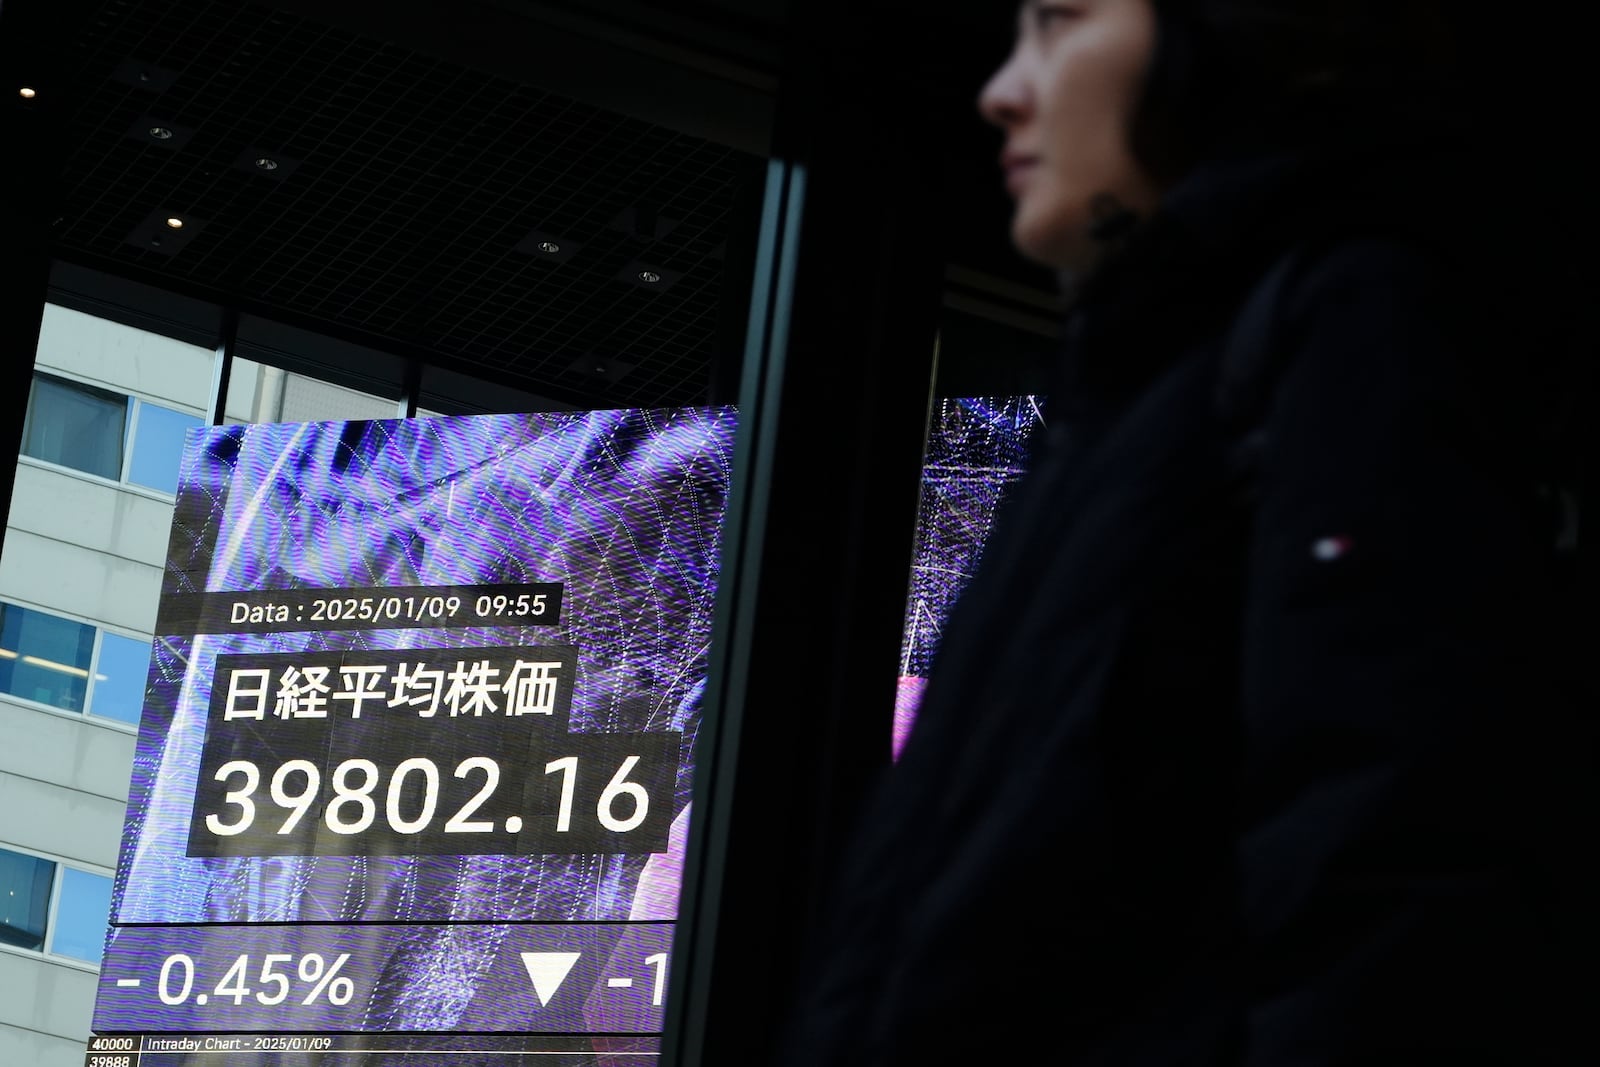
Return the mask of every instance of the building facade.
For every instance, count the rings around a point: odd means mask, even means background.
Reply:
[[[6,886],[4,942],[0,942],[0,1040],[7,1063],[53,1065],[80,1062],[88,1030],[122,824],[183,432],[204,421],[214,353],[52,305],[44,316],[0,572],[0,813],[0,866]]]
[[[0,572],[0,847],[0,1063],[52,1067],[81,1063],[87,1037],[121,834],[184,435],[208,421],[219,380],[217,352],[55,304],[44,311]],[[260,363],[239,359],[229,375],[225,422],[394,417],[396,402]]]

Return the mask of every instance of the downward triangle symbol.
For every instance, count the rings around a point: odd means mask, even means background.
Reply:
[[[542,1007],[546,1005],[562,983],[581,954],[577,952],[522,952],[521,957]]]

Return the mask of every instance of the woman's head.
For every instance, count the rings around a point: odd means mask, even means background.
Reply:
[[[1012,52],[980,93],[979,111],[1005,133],[1002,163],[1016,206],[1012,227],[1013,242],[1027,257],[1074,275],[1092,270],[1104,250],[1097,233],[1107,214],[1145,216],[1154,210],[1164,192],[1209,156],[1244,145],[1267,148],[1274,137],[1313,143],[1320,134],[1313,104],[1361,101],[1361,108],[1413,99],[1419,88],[1439,85],[1448,72],[1452,46],[1440,0],[1023,0]]]
[[[1013,51],[980,93],[980,110],[1006,133],[1001,160],[1007,187],[1016,202],[1011,237],[1024,256],[1074,274],[1090,269],[1098,255],[1093,233],[1096,205],[1113,201],[1137,212],[1153,209],[1161,192],[1154,178],[1133,154],[1131,132],[1157,38],[1155,13],[1148,0],[1025,0],[1020,9]]]

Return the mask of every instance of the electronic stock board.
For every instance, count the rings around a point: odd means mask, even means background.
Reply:
[[[223,1065],[635,1064],[657,1056],[670,955],[736,419],[731,407],[699,407],[213,427],[191,432],[182,466],[87,1066]]]

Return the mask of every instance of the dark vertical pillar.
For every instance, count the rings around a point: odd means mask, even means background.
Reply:
[[[896,676],[942,286],[945,123],[973,120],[969,102],[953,120],[930,11],[896,0],[810,0],[791,5],[789,60],[782,74],[774,166],[770,173],[740,396],[742,441],[725,544],[719,628],[699,749],[694,818],[668,1005],[665,1062],[706,1067],[763,1063],[785,1004],[790,967],[803,950],[830,872],[872,779],[888,767]]]
[[[1591,314],[1586,319],[1586,364],[1579,389],[1578,412],[1579,440],[1573,444],[1578,452],[1578,538],[1571,623],[1573,663],[1579,665],[1587,694],[1600,700],[1600,657],[1595,654],[1600,647],[1600,369],[1594,364],[1600,361],[1600,319]]]
[[[14,458],[20,449],[36,347],[48,285],[55,198],[60,168],[60,130],[66,115],[67,80],[63,76],[60,29],[81,5],[71,0],[0,0],[0,141],[5,159],[0,169],[0,231],[5,233],[6,284],[0,286],[0,415],[0,504],[8,514],[15,476]]]
[[[218,337],[215,348],[214,376],[208,425],[221,426],[226,420],[226,407],[236,353],[239,313],[236,307],[231,306],[223,309]]]
[[[705,402],[714,405],[737,403],[751,308],[751,276],[742,266],[754,262],[762,209],[762,172],[767,165],[767,160],[751,157],[746,170],[742,167],[736,184],[727,236],[722,255],[724,266],[719,292],[717,350],[708,378]]]
[[[401,417],[409,418],[416,417],[422,392],[423,361],[415,356],[407,358],[403,377],[400,404]]]

